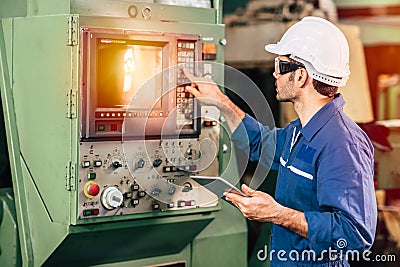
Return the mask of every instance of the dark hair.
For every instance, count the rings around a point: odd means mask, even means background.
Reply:
[[[338,87],[336,86],[329,85],[314,79],[312,83],[315,90],[322,95],[330,97],[333,97],[336,93],[338,89]]]

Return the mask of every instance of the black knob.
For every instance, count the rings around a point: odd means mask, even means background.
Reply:
[[[199,158],[200,156],[200,151],[195,150],[197,149],[192,148],[188,148],[186,151],[185,156],[187,159],[195,160]]]
[[[143,168],[145,164],[145,161],[142,159],[140,159],[136,162],[137,168]]]
[[[155,159],[153,163],[153,166],[156,167],[160,166],[162,164],[162,160],[160,159]]]
[[[112,163],[112,167],[116,169],[123,166],[122,165],[119,161],[115,161],[113,162]]]
[[[191,156],[192,155],[196,154],[196,150],[195,150],[191,148],[190,147],[187,151],[187,154]]]

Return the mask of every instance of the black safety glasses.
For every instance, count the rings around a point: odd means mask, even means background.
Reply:
[[[304,65],[298,64],[291,62],[287,61],[283,61],[281,60],[277,57],[276,59],[275,57],[275,73],[282,75],[296,70],[305,67]]]

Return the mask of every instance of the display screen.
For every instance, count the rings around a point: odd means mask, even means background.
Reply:
[[[97,103],[98,108],[139,108],[148,109],[161,107],[162,79],[161,72],[163,68],[162,64],[163,42],[150,42],[101,38],[97,40]]]

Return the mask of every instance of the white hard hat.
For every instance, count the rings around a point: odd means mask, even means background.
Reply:
[[[349,65],[349,47],[346,39],[342,32],[332,23],[322,18],[316,17],[305,17],[287,30],[278,43],[265,45],[265,49],[269,52],[279,55],[289,55],[293,59],[304,64],[310,76],[314,79],[333,86],[345,86],[350,74]]]

